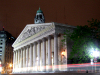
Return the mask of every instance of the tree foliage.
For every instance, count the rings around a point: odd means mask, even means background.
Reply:
[[[64,33],[65,35],[63,41],[62,39],[63,43],[67,37],[68,37],[73,41],[72,50],[70,54],[70,55],[69,59],[73,61],[75,63],[82,63],[86,62],[84,63],[88,62],[92,57],[93,59],[92,51],[94,50],[98,50],[99,51],[100,44],[99,46],[100,40],[100,21],[96,19],[94,20],[93,18],[92,21],[88,21],[88,25],[81,26],[77,26],[77,28],[72,31],[74,32],[72,32],[68,30]]]

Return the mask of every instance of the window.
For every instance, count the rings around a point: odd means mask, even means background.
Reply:
[[[37,18],[38,20],[38,16],[37,14]]]
[[[41,20],[42,19],[42,15],[40,15]]]
[[[1,43],[0,43],[1,46],[3,44]]]

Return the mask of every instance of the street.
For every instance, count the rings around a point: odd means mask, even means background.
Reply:
[[[3,75],[100,75],[100,73],[28,73],[26,74],[0,74]]]
[[[40,72],[36,73],[37,72],[33,73],[22,73],[8,74],[0,74],[3,75],[100,75],[100,63],[96,63],[96,67],[95,64],[91,65],[90,63],[86,63],[84,64],[68,64],[67,67],[67,71],[63,71],[53,72],[47,72],[43,73],[45,72],[42,72],[38,73]],[[62,65],[62,69],[63,67],[65,65]]]

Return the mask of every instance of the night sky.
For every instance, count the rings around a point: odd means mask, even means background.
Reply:
[[[13,36],[17,38],[18,34],[19,35],[26,25],[27,24],[33,24],[34,22],[34,18],[36,14],[36,13],[39,8],[40,7],[44,14],[46,23],[51,22],[63,23],[65,24],[77,26],[78,25],[88,25],[87,20],[91,20],[92,18],[100,20],[100,0],[0,0],[0,29],[1,31],[3,26],[4,26],[6,31],[7,31],[13,35]]]

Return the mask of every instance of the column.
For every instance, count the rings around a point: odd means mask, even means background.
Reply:
[[[65,64],[65,70],[67,70],[67,39],[66,37],[64,44],[65,54],[65,59],[63,60],[66,60],[65,62],[66,66]]]
[[[58,69],[58,39],[57,34],[54,34],[54,71],[57,71]]]
[[[51,48],[51,39],[49,35],[48,37],[48,69],[49,67],[48,71],[52,71],[52,67],[51,58],[51,51],[52,53]]]
[[[46,43],[44,37],[43,39],[43,51],[42,49],[43,53],[43,71],[46,71]]]
[[[38,44],[38,69],[40,72],[40,55],[41,47],[41,43],[39,39]]]
[[[23,67],[26,67],[26,55],[25,46],[23,49]]]
[[[30,63],[30,67],[34,66],[33,65],[33,46],[34,45],[30,44],[30,52],[29,50],[30,54],[29,52]]]
[[[23,49],[21,47],[21,68],[23,68]]]
[[[24,52],[25,48],[23,48],[23,69],[24,67],[24,60],[25,62],[24,57]]]
[[[18,68],[17,65],[18,60],[17,59],[17,54],[18,54],[16,49],[16,68]]]
[[[37,66],[36,63],[36,41],[34,44],[33,56],[33,63],[34,71],[36,71],[35,66]]]
[[[27,46],[26,51],[26,67],[28,67],[29,57],[29,46]]]
[[[18,67],[19,69],[19,65],[20,59],[19,58],[20,50],[18,50],[18,61],[17,65],[18,63]]]

